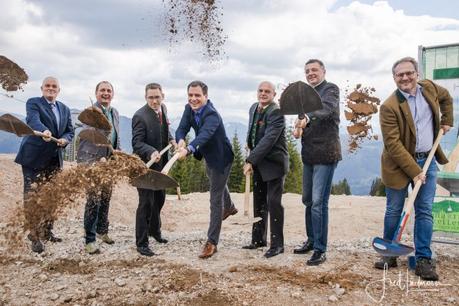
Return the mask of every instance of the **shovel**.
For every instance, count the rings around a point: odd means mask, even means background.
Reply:
[[[385,239],[377,237],[373,239],[372,246],[380,255],[393,257],[407,255],[414,251],[413,247],[406,245],[400,243],[401,237],[404,229],[408,220],[414,204],[417,195],[420,188],[422,184],[422,180],[418,180],[415,185],[412,192],[409,196],[406,204],[401,216],[398,227],[396,231],[392,240]],[[443,135],[443,131],[441,128],[426,161],[422,170],[425,175],[427,171],[437,148]]]
[[[280,99],[280,106],[281,112],[285,115],[297,115],[300,120],[304,119],[306,113],[311,112],[322,109],[322,104],[321,99],[319,95],[314,88],[307,84],[301,81],[297,81],[288,85],[282,93]],[[297,133],[301,136],[302,132],[302,128],[297,128]]]
[[[0,117],[0,130],[15,134],[20,137],[31,135],[42,137],[49,137],[43,133],[38,131],[34,131],[32,128],[22,121],[14,116],[10,114],[5,114]],[[60,142],[56,138],[52,136],[48,138],[57,143]]]
[[[111,130],[111,125],[107,118],[106,117],[99,108],[95,107],[96,106],[92,106],[88,108],[87,108],[80,113],[78,117],[78,120],[83,123],[89,126],[100,129],[107,130]]]
[[[260,221],[263,219],[260,217],[252,217],[254,218],[249,217],[250,197],[250,182],[251,182],[250,178],[250,174],[248,172],[245,177],[246,181],[245,182],[244,203],[244,212],[243,214],[245,218],[244,217],[245,220],[239,222],[237,221],[232,223],[234,224],[238,224],[243,225],[255,223]]]

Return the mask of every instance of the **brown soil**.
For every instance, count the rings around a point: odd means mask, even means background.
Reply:
[[[22,68],[17,64],[4,56],[0,55],[0,83],[3,89],[7,91],[16,91],[23,88],[21,87],[26,84],[28,79],[28,76],[23,68]]]
[[[163,236],[169,239],[168,244],[158,244],[152,239],[149,244],[157,255],[149,258],[138,255],[135,249],[135,215],[138,198],[136,189],[121,180],[114,189],[110,209],[110,234],[116,241],[114,245],[107,245],[100,242],[101,254],[89,255],[84,252],[82,221],[85,199],[75,199],[74,205],[66,206],[66,213],[58,216],[54,233],[65,240],[61,243],[45,243],[45,252],[38,254],[30,252],[30,242],[24,238],[11,250],[0,244],[0,305],[174,305],[325,305],[329,304],[348,305],[371,305],[382,296],[382,271],[372,268],[377,256],[370,244],[372,238],[381,234],[385,203],[385,198],[353,196],[330,196],[329,244],[326,263],[316,267],[305,266],[305,262],[310,255],[293,255],[293,248],[304,240],[304,210],[300,195],[286,193],[282,198],[285,209],[285,253],[270,259],[262,258],[267,248],[255,250],[244,250],[240,247],[249,243],[251,225],[244,223],[243,208],[243,194],[232,194],[232,198],[240,212],[224,221],[217,253],[206,261],[197,257],[205,241],[209,215],[209,193],[186,194],[180,202],[176,196],[168,195],[162,213]],[[422,284],[419,291],[412,283],[409,292],[387,282],[381,303],[395,305],[451,305],[459,303],[459,247],[434,243],[433,248],[437,255],[437,269],[441,279],[435,288],[432,284]],[[9,221],[21,206],[22,175],[20,167],[14,163],[12,155],[0,155],[0,212],[0,231],[5,231]],[[406,258],[401,258],[397,269],[389,270],[386,279],[396,282],[401,274],[403,282],[407,276],[414,283],[417,279],[412,271],[408,271]],[[406,243],[412,244],[411,228],[407,227]],[[66,169],[75,167],[67,164]]]
[[[372,87],[364,87],[360,84],[357,84],[353,90],[349,93],[349,90],[346,90],[346,103],[345,116],[346,120],[350,121],[347,129],[349,136],[349,144],[348,151],[351,153],[356,152],[362,142],[366,139],[377,139],[378,136],[373,134],[373,130],[369,122],[374,114],[378,113],[378,107],[380,103],[380,99],[373,96],[373,95],[376,90]]]
[[[211,61],[221,60],[225,53],[223,48],[227,38],[223,31],[222,24],[220,19],[223,14],[219,1],[211,0],[162,0],[167,9],[164,24],[165,22],[168,40],[170,45],[176,45],[185,40],[199,43],[202,49],[202,55]]]

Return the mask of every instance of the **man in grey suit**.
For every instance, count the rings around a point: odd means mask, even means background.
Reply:
[[[281,113],[278,105],[274,102],[275,88],[271,82],[263,81],[258,88],[258,102],[252,105],[249,112],[250,118],[247,139],[247,146],[251,150],[244,166],[244,174],[253,173],[253,180],[254,216],[263,219],[253,224],[251,244],[243,247],[245,249],[254,249],[266,246],[267,226],[268,211],[270,219],[271,244],[264,256],[269,258],[284,252],[283,224],[284,220],[284,210],[281,203],[285,176],[288,171],[288,155],[285,134],[285,118]]]
[[[175,140],[170,132],[166,106],[163,102],[164,96],[161,85],[156,83],[146,84],[145,93],[145,99],[147,103],[135,113],[132,119],[132,141],[133,153],[139,155],[142,160],[146,163],[151,160],[156,161],[150,168],[160,172],[168,160],[167,153],[162,156],[158,153],[170,143],[176,146]],[[162,237],[160,212],[164,204],[166,195],[165,190],[153,190],[137,188],[139,196],[139,202],[136,214],[136,242],[137,250],[141,255],[148,256],[155,255],[150,248],[148,239],[149,233],[160,243],[167,243],[168,241]]]
[[[110,105],[114,95],[113,85],[107,81],[102,81],[96,85],[95,93],[97,101],[94,105],[99,108],[107,118],[112,127],[110,131],[97,130],[107,136],[112,148],[104,146],[98,146],[87,140],[81,139],[77,154],[77,162],[90,164],[112,155],[112,150],[120,150],[119,125],[119,114],[117,110]],[[102,241],[108,244],[112,244],[115,242],[108,235],[108,229],[109,225],[108,216],[109,206],[112,190],[112,186],[97,186],[88,192],[84,216],[85,240],[86,245],[85,249],[87,253],[92,254],[98,253],[99,249],[95,242],[97,233],[100,237]]]

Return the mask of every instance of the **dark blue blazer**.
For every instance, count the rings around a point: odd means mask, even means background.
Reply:
[[[188,103],[185,107],[179,126],[176,131],[176,143],[185,138],[191,127],[195,130],[196,137],[189,143],[197,150],[194,154],[195,158],[200,159],[204,157],[206,163],[210,168],[215,169],[223,173],[224,168],[233,161],[233,153],[231,144],[226,134],[222,119],[210,100],[208,100],[200,119],[199,126],[195,120],[194,113]]]
[[[49,130],[54,138],[64,138],[70,143],[74,135],[74,129],[71,120],[71,116],[70,109],[60,101],[55,101],[60,115],[60,124],[57,126],[56,118],[47,100],[43,97],[36,97],[28,100],[26,104],[26,123],[34,130],[41,132]],[[46,142],[40,137],[31,135],[23,138],[15,162],[24,166],[38,170],[42,170],[50,166],[50,162],[56,157],[59,157],[59,166],[63,167],[63,148],[58,146],[54,141]]]

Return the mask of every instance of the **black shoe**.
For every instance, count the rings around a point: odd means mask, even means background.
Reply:
[[[397,257],[395,257],[383,256],[380,261],[378,261],[374,263],[374,267],[377,269],[382,269],[380,270],[387,269],[397,267]]]
[[[164,238],[160,235],[159,236],[157,235],[153,235],[153,238],[159,243],[168,243],[168,240]]]
[[[438,281],[439,278],[437,272],[436,274],[435,266],[432,265],[432,263],[431,259],[425,258],[419,258],[416,262],[415,275],[420,276],[421,280],[432,281]]]
[[[242,247],[242,249],[254,249],[261,248],[266,246],[266,243],[260,243],[262,244],[256,243],[252,243],[248,245]]]
[[[31,246],[32,251],[38,253],[42,253],[44,251],[44,247],[43,243],[39,240],[37,239],[32,241]]]
[[[267,250],[267,251],[264,255],[264,257],[269,258],[273,257],[274,256],[278,255],[285,252],[283,247],[272,247]]]
[[[314,266],[319,265],[326,261],[326,257],[325,252],[322,252],[315,250],[313,254],[309,260],[305,263],[309,266]]]
[[[53,232],[51,231],[49,231],[45,236],[45,240],[55,243],[57,242],[61,242],[64,241],[60,238],[55,236]]]
[[[294,249],[293,253],[296,254],[306,254],[311,251],[313,250],[313,243],[308,241],[305,241],[302,246]]]
[[[148,257],[155,255],[155,253],[147,246],[145,247],[137,247],[137,251],[142,255],[146,256],[150,256]]]

